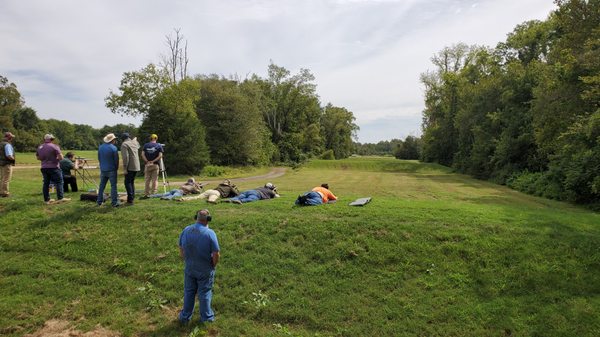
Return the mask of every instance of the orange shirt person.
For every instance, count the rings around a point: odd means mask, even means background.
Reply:
[[[325,183],[320,186],[319,186],[312,189],[313,192],[318,192],[322,197],[322,199],[323,203],[327,203],[329,201],[333,200],[337,200],[337,198],[329,189],[329,187],[327,183]]]

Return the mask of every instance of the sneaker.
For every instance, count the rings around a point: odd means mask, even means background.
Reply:
[[[57,203],[60,203],[67,202],[71,201],[71,198],[61,198],[63,199],[59,199],[55,202]]]
[[[207,202],[214,205],[215,204],[217,204],[217,201],[215,201],[207,200]]]
[[[112,207],[117,208],[122,206],[122,204],[121,203],[117,203],[117,204],[112,205]]]
[[[0,194],[0,197],[4,198],[9,197],[9,194]]]
[[[142,196],[138,199],[143,200],[151,198],[147,195],[143,195],[145,196]]]
[[[241,205],[242,204],[241,200],[231,200],[232,203],[235,203]]]
[[[55,200],[53,199],[49,199],[48,201],[45,201],[43,202],[47,205],[54,204],[55,202]]]

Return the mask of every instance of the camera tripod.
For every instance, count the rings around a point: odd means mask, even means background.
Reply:
[[[83,184],[84,189],[89,190],[90,185],[93,186],[95,191],[98,191],[98,185],[91,175],[88,170],[93,169],[89,165],[86,158],[78,157],[76,159],[79,163],[79,167],[76,171],[76,175],[80,178]]]
[[[168,186],[170,190],[170,185],[168,179],[167,172],[166,174],[166,170],[163,159],[161,156],[159,163],[159,169],[162,176],[163,186],[163,193],[167,194],[167,188]]]

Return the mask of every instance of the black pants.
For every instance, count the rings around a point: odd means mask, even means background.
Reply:
[[[64,192],[69,192],[69,184],[71,187],[72,192],[76,192],[78,191],[77,180],[75,176],[63,176],[63,180],[64,184],[63,183],[64,188]]]
[[[131,203],[134,201],[135,193],[135,185],[134,183],[137,172],[138,171],[127,171],[127,173],[125,177],[124,182],[127,193],[127,202]]]

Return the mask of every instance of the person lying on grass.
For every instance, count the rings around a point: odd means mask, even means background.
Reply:
[[[166,193],[149,195],[148,198],[159,198],[162,200],[170,200],[180,198],[185,195],[192,194],[199,194],[202,190],[202,185],[196,182],[193,177],[188,179],[186,183],[185,183],[178,189],[174,189]]]
[[[270,199],[279,197],[275,185],[268,183],[261,187],[251,190],[245,191],[241,193],[236,197],[225,200],[222,201],[229,202],[239,204],[260,200]]]
[[[226,179],[213,189],[206,190],[198,195],[194,196],[187,196],[177,200],[180,201],[186,201],[198,199],[207,199],[207,203],[215,204],[219,198],[227,198],[239,196],[239,192],[235,184],[231,183],[230,179]]]
[[[295,205],[306,206],[314,205],[318,205],[326,203],[331,203],[336,202],[337,198],[329,189],[329,185],[326,183],[321,184],[321,185],[314,188],[310,191],[303,194],[299,196],[295,202]]]

